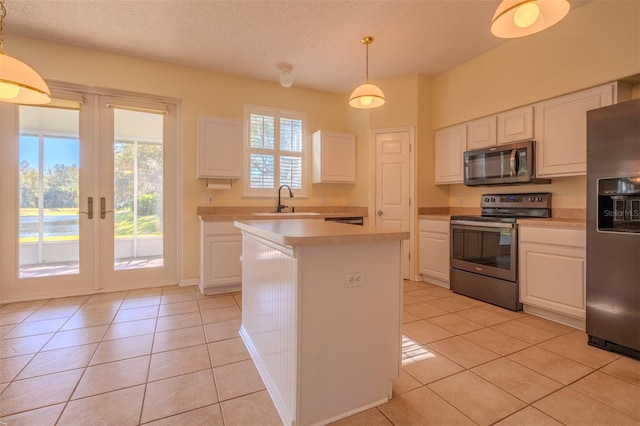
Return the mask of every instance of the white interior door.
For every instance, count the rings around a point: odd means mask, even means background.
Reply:
[[[1,247],[0,270],[0,298],[2,302],[177,283],[179,254],[178,239],[178,161],[175,105],[160,105],[135,103],[96,95],[58,92],[54,91],[54,102],[45,106],[0,105],[0,156],[2,160],[0,194],[2,205],[0,212]],[[119,202],[114,209],[114,196]]]
[[[392,228],[398,228],[410,231],[412,239],[403,241],[403,279],[410,279],[410,271],[412,270],[411,249],[413,241],[411,214],[411,196],[412,192],[411,169],[411,147],[413,135],[410,130],[380,130],[374,132],[375,138],[375,227]]]

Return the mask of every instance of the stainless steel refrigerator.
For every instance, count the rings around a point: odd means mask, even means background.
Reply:
[[[587,112],[587,229],[586,330],[590,345],[640,358],[640,98]]]

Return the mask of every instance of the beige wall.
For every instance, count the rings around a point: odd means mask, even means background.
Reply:
[[[609,82],[640,74],[640,1],[596,0],[570,13],[562,23],[536,35],[512,40],[485,54],[434,77],[433,82],[433,129],[440,128]],[[462,185],[450,185],[449,190],[449,206],[477,207],[481,193],[519,191],[551,191],[554,195],[553,203],[555,208],[586,208],[586,186],[584,177],[553,179],[552,184],[522,187],[492,188],[469,188]],[[422,176],[420,192],[423,199],[438,191],[427,183],[429,178]]]
[[[19,37],[6,37],[8,51],[38,71],[45,79],[96,87],[176,98],[182,100],[183,114],[182,154],[183,158],[183,199],[176,201],[182,205],[183,221],[183,278],[187,280],[199,277],[199,224],[196,214],[196,207],[203,204],[204,195],[212,195],[216,206],[244,205],[263,206],[275,206],[275,190],[273,198],[242,198],[242,182],[236,182],[230,191],[206,190],[204,180],[196,178],[196,138],[197,118],[199,114],[242,119],[244,104],[263,105],[307,112],[310,133],[319,129],[352,132],[358,135],[358,172],[356,185],[310,185],[308,199],[294,199],[292,205],[342,205],[367,206],[369,193],[369,135],[368,112],[355,111],[347,106],[347,96],[292,87],[288,89],[282,88],[277,82],[271,83],[185,67]]]
[[[45,79],[163,96],[181,99],[183,108],[183,276],[186,280],[198,278],[199,258],[198,222],[195,211],[205,195],[213,195],[214,205],[275,205],[275,199],[244,199],[238,181],[230,191],[207,191],[204,181],[196,179],[196,124],[198,114],[241,119],[243,104],[264,105],[308,112],[309,132],[321,129],[351,132],[357,134],[357,183],[353,185],[311,185],[308,199],[296,199],[293,205],[345,205],[368,206],[371,199],[373,149],[371,135],[373,128],[414,127],[415,134],[416,207],[457,206],[476,206],[483,189],[467,188],[461,185],[437,186],[433,184],[433,130],[621,78],[640,73],[640,1],[595,0],[589,4],[570,13],[563,23],[536,35],[512,41],[438,76],[409,75],[373,81],[385,91],[387,103],[379,109],[370,111],[355,110],[347,106],[347,96],[297,88],[284,89],[275,82],[271,83],[158,62],[18,37],[5,37],[8,51],[40,72]],[[584,207],[584,177],[555,179],[552,185],[534,188],[553,191],[555,207]]]
[[[640,73],[640,1],[616,0],[595,0],[589,4],[571,12],[561,23],[543,32],[527,37],[512,40],[489,52],[439,75],[434,77],[434,129],[444,127],[506,110],[634,75]]]
[[[586,209],[586,179],[583,175],[574,177],[568,177],[552,179],[552,183],[545,185],[533,185],[497,187],[467,187],[463,185],[451,185],[449,202],[451,207],[473,207],[478,208],[482,194],[492,194],[520,192],[550,192],[553,194],[552,199],[552,208],[575,208]]]
[[[416,164],[417,198],[417,207],[436,207],[447,206],[449,202],[449,185],[434,185],[435,171],[435,150],[433,126],[434,103],[433,102],[433,78],[426,76],[420,76],[418,90],[419,96],[417,141]]]

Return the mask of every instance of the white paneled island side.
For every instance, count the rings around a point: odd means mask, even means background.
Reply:
[[[399,376],[401,363],[402,283],[401,266],[402,240],[409,238],[409,231],[374,228],[306,219],[258,220],[234,222],[242,232],[242,323],[240,334],[285,425],[304,425],[325,424],[384,403],[392,397],[392,380]]]

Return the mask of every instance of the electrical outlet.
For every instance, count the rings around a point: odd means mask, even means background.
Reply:
[[[202,201],[206,204],[212,204],[213,202],[213,196],[209,195],[205,195],[207,196],[203,196]]]
[[[363,272],[357,272],[355,273],[345,273],[344,280],[345,287],[353,287],[364,286],[365,282],[365,276]]]
[[[459,199],[459,205],[463,205],[463,199],[461,196]]]
[[[323,196],[322,199],[323,204],[326,205],[329,203],[329,197],[327,196]]]

